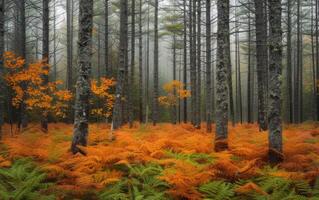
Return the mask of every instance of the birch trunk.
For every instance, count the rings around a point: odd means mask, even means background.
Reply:
[[[75,112],[74,130],[72,143],[71,148],[72,153],[75,154],[82,151],[77,147],[79,145],[86,146],[87,144],[89,114],[90,83],[90,80],[89,80],[91,72],[92,46],[92,41],[93,19],[93,0],[80,0],[79,5],[80,8],[79,13],[79,27],[78,56],[78,76],[76,86]]]
[[[228,121],[229,99],[229,93],[228,76],[230,76],[229,72],[227,52],[229,37],[229,0],[218,0],[217,4],[218,18],[217,44],[217,58],[216,75],[217,73],[216,82],[216,128],[215,147],[215,151],[222,151],[228,149],[228,140],[227,142],[228,134]]]
[[[269,161],[272,163],[277,163],[283,161],[282,132],[281,105],[281,90],[282,82],[281,84],[282,68],[282,38],[281,17],[281,13],[282,9],[281,0],[269,0],[269,11],[270,33],[271,37],[269,38],[270,46],[269,45],[270,51],[269,76],[270,76],[269,89]]]

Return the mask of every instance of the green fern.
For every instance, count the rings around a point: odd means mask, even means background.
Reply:
[[[199,191],[203,194],[205,198],[203,199],[208,200],[230,200],[234,197],[235,193],[234,192],[234,188],[232,184],[220,181],[213,181],[215,182],[210,182],[199,187]]]
[[[314,200],[318,200],[318,196],[313,188],[305,181],[299,180],[300,181],[290,180],[286,179],[269,175],[265,175],[251,180],[241,180],[235,183],[238,186],[243,185],[248,182],[253,182],[261,187],[261,189],[269,195],[264,195],[252,192],[253,193],[248,194],[247,193],[245,197],[241,197],[241,199],[258,200],[306,200],[310,199]]]
[[[5,169],[0,169],[0,195],[1,199],[6,200],[12,200],[10,199],[19,200],[30,200],[39,199],[43,200],[50,199],[54,199],[54,195],[46,195],[42,193],[44,190],[48,189],[51,184],[45,182],[46,175],[37,168],[31,161],[26,159],[16,161],[11,168]]]
[[[106,187],[103,191],[99,196],[101,200],[128,200],[129,198],[129,197],[126,191],[126,186],[125,181],[121,181],[114,184],[112,184]]]
[[[191,163],[192,165],[199,166],[210,164],[214,161],[214,158],[211,156],[207,154],[201,153],[186,154],[182,153],[176,153],[172,151],[166,151],[166,155],[169,157],[179,160],[182,160]]]
[[[125,200],[129,199],[140,200],[168,200],[169,198],[165,192],[168,187],[167,183],[157,178],[161,175],[163,169],[161,166],[154,164],[149,164],[147,165],[127,165],[127,169],[124,171],[128,173],[126,177],[119,182],[104,189],[100,195],[100,199],[105,200]]]

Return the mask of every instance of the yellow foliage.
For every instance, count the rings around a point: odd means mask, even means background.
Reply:
[[[7,69],[7,74],[6,72],[5,78],[7,85],[10,86],[14,94],[12,100],[12,106],[19,107],[21,103],[25,104],[27,109],[31,111],[35,111],[44,110],[60,117],[64,117],[67,108],[67,104],[72,98],[70,91],[60,90],[57,87],[63,83],[61,81],[51,82],[45,85],[43,83],[43,75],[48,75],[50,69],[47,63],[40,60],[35,63],[31,63],[26,66],[24,59],[15,55],[11,52],[4,52],[4,65]]]
[[[164,106],[168,106],[166,107],[177,105],[179,99],[184,99],[190,97],[191,95],[189,90],[184,90],[184,86],[182,82],[175,80],[171,81],[171,82],[164,84],[163,88],[164,90],[167,94],[166,96],[160,96],[158,99],[159,103]]]
[[[91,110],[91,114],[97,116],[104,117],[108,117],[111,115],[115,99],[114,95],[110,91],[115,84],[116,83],[113,79],[101,78],[99,81],[95,80],[91,80],[91,89],[94,96],[94,97],[98,100],[91,103],[93,108]]]

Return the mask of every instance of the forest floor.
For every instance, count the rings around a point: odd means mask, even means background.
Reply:
[[[108,141],[109,126],[102,124],[91,124],[88,147],[80,147],[87,155],[72,155],[69,150],[72,137],[72,125],[58,123],[49,125],[49,134],[43,134],[37,125],[33,125],[22,133],[10,135],[9,126],[5,126],[5,134],[0,147],[0,199],[17,199],[11,195],[21,195],[21,189],[27,195],[25,199],[34,199],[37,195],[43,199],[98,199],[115,200],[134,199],[138,200],[191,199],[262,199],[269,200],[296,199],[319,199],[319,123],[309,123],[285,126],[283,139],[284,145],[284,162],[276,167],[267,165],[267,132],[259,132],[257,124],[244,124],[229,128],[229,151],[217,153],[213,151],[214,133],[210,134],[205,133],[205,128],[198,130],[187,124],[176,125],[166,124],[160,124],[156,127],[141,125],[137,125],[131,129],[124,127],[115,133],[116,139],[112,142]],[[46,175],[30,183],[30,177],[37,174]],[[36,186],[37,182],[48,185],[46,187]]]

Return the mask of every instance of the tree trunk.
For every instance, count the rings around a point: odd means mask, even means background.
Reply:
[[[154,84],[153,103],[153,124],[155,127],[156,123],[157,125],[159,112],[158,107],[159,87],[159,56],[158,58],[159,54],[158,33],[158,9],[159,1],[157,0],[155,0],[155,12],[154,19],[155,17],[154,26]]]
[[[292,70],[292,48],[291,43],[292,33],[291,10],[291,0],[288,0],[287,5],[287,59],[286,57],[287,61],[287,88],[288,92],[287,101],[289,116],[289,123],[293,123],[293,116],[294,112],[293,103],[293,84],[292,79],[293,75]]]
[[[282,38],[281,17],[281,13],[282,9],[281,0],[268,0],[269,11],[270,33],[271,37],[269,38],[270,46],[270,57],[269,74],[270,78],[269,87],[269,147],[269,161],[272,163],[277,163],[282,161],[283,159],[282,131],[281,108],[281,91],[282,59]]]
[[[215,86],[216,86],[215,82],[216,78],[215,69],[217,64],[216,63],[218,62],[214,61],[217,57],[217,54],[214,49],[216,45],[217,41],[215,38],[212,43],[212,61],[213,59],[212,66],[212,78],[211,76],[212,84],[212,122],[215,122],[216,120],[216,93]]]
[[[236,73],[237,80],[236,83],[237,86],[236,91],[236,96],[237,108],[239,116],[239,119],[240,123],[243,123],[242,103],[242,99],[241,84],[241,71],[240,48],[239,37],[239,33],[237,9],[235,7],[235,16],[236,20],[235,25],[236,29],[235,40],[235,51]]]
[[[143,42],[142,33],[143,35],[142,26],[143,26],[142,21],[142,0],[139,0],[139,119],[140,123],[144,122],[143,101],[143,46]]]
[[[267,58],[265,54],[267,51],[267,40],[266,42],[267,34],[267,27],[265,27],[264,19],[265,17],[263,0],[254,0],[255,4],[255,12],[256,34],[256,49],[257,71],[257,78],[258,100],[258,118],[259,128],[262,132],[263,131],[267,130],[267,123],[266,100],[266,92],[265,92],[267,88],[266,85],[266,76],[267,64],[266,60]]]
[[[197,93],[199,91],[196,91],[197,79],[196,60],[196,0],[190,0],[190,61],[191,89],[191,101],[192,123],[195,127],[196,125],[196,120],[197,122],[196,113]]]
[[[4,106],[5,96],[4,77],[4,67],[3,62],[4,44],[4,36],[5,30],[4,32],[5,24],[5,0],[0,0],[0,141],[2,138],[2,126],[4,122]]]
[[[264,80],[265,82],[266,94],[265,102],[266,108],[266,112],[268,115],[268,104],[269,86],[269,49],[268,44],[269,32],[268,21],[269,23],[268,17],[269,13],[268,10],[267,1],[265,1],[263,2],[264,12],[264,26],[266,30],[266,36],[265,40],[266,44],[266,49],[267,49],[265,53],[264,52],[266,66],[265,73],[266,73],[265,76]],[[267,130],[268,128],[268,119],[267,120]],[[268,118],[268,116],[266,117]]]
[[[176,39],[176,33],[174,33],[173,36],[173,80],[177,80],[176,71],[176,56],[177,58],[176,51],[176,44],[177,46]],[[172,108],[172,124],[176,124],[177,122],[177,105],[173,105]],[[176,91],[175,87],[173,92],[174,96],[176,96]]]
[[[72,23],[73,14],[72,10],[73,4],[73,0],[67,0],[67,6],[66,10],[67,16],[67,71],[66,69],[67,77],[67,88],[69,91],[73,91],[73,50],[73,21]]]
[[[129,111],[130,113],[130,85],[129,66],[129,59],[128,55],[129,49],[128,22],[128,18],[129,14],[128,7],[128,1],[126,4],[126,13],[127,13],[125,21],[126,21],[126,41],[125,45],[126,45],[125,49],[125,53],[124,55],[125,59],[124,72],[124,84],[122,92],[122,96],[124,101],[122,101],[121,110],[121,117],[122,115],[121,125],[123,125],[129,122],[130,115]]]
[[[248,72],[247,91],[247,122],[249,123],[253,123],[252,110],[253,105],[252,104],[252,82],[251,84],[253,77],[251,62],[251,13],[252,12],[248,11],[249,12],[248,17]]]
[[[129,115],[129,127],[132,128],[133,126],[134,115],[133,102],[134,101],[133,96],[133,91],[135,83],[135,0],[132,0],[131,11],[132,18],[131,25],[131,64],[130,77],[129,92],[128,97]]]
[[[109,0],[105,0],[104,15],[105,31],[104,29],[105,35],[104,42],[105,42],[104,46],[105,46],[104,52],[105,64],[105,73],[106,77],[111,77],[111,66],[109,64],[109,23],[109,11],[108,13],[109,5]]]
[[[212,75],[211,74],[211,17],[211,0],[206,0],[206,119],[207,127],[206,129],[208,133],[212,133],[212,106],[211,79]]]
[[[197,53],[197,63],[196,61],[197,67],[197,72],[196,91],[196,114],[196,128],[200,129],[201,125],[201,70],[202,72],[201,67],[201,0],[197,0]]]
[[[183,3],[183,18],[184,22],[183,43],[183,78],[184,90],[187,90],[187,26],[186,9],[186,1],[184,0]],[[184,123],[187,123],[188,120],[187,115],[187,98],[184,98],[183,103],[183,117]]]
[[[98,26],[97,29],[97,76],[99,83],[101,78],[102,77],[101,74],[101,26],[100,24],[96,25]]]
[[[315,72],[316,74],[315,54],[315,48],[314,31],[314,8],[313,1],[311,1],[311,50],[312,68],[312,72],[313,90],[313,105],[312,103],[313,108],[316,108],[316,79]],[[313,121],[317,120],[316,119],[316,109],[313,109],[312,112]]]
[[[228,71],[228,85],[229,99],[229,103],[230,115],[233,128],[235,125],[235,120],[234,103],[233,92],[232,75],[232,65],[231,60],[230,43],[230,36],[229,36],[227,38],[227,45],[225,51],[226,49],[226,55]],[[229,30],[229,24],[228,22],[228,27],[227,29]],[[229,32],[228,30],[228,36],[229,34]]]
[[[43,21],[42,19],[43,24],[42,31],[43,31],[42,42],[42,61],[44,65],[42,69],[49,70],[49,0],[43,0]],[[48,132],[48,112],[47,110],[43,110],[42,113],[41,123],[41,127],[44,132]],[[43,75],[42,79],[43,83],[41,83],[45,86],[47,86],[49,82],[49,76],[47,75]]]
[[[78,76],[76,86],[75,112],[74,133],[71,148],[72,153],[75,154],[82,151],[76,146],[79,145],[86,146],[87,144],[88,129],[89,111],[90,84],[91,61],[92,57],[92,41],[93,19],[93,0],[80,0],[79,5],[79,26],[78,49]]]
[[[317,121],[319,121],[319,89],[318,85],[319,77],[319,16],[319,1],[317,0],[316,1],[316,18],[315,16],[316,22],[316,40],[316,84],[317,82],[316,89],[316,101],[317,107],[316,105],[317,111]]]
[[[53,7],[54,5],[53,16],[54,14],[53,19],[53,50],[54,48],[53,53],[53,70],[54,76],[53,80],[56,81],[57,81],[57,55],[56,55],[57,53],[56,48],[57,50],[56,45],[56,18],[57,18],[56,15],[56,1],[54,1],[54,3]]]
[[[218,21],[217,42],[217,62],[216,71],[217,75],[216,82],[217,80],[216,91],[216,128],[215,147],[215,151],[222,151],[228,149],[228,140],[227,142],[228,134],[228,120],[229,98],[229,91],[228,76],[230,76],[229,71],[228,63],[230,59],[226,56],[230,56],[227,52],[229,37],[229,0],[217,0]]]
[[[126,0],[121,0],[120,10],[120,47],[118,75],[117,80],[115,97],[115,103],[113,111],[113,129],[117,129],[121,126],[123,122],[122,113],[123,97],[123,93],[125,81],[125,68],[127,60],[126,59],[126,54],[128,30],[128,25],[127,18],[128,10],[127,12],[128,7],[127,2]],[[111,140],[113,136],[110,136]]]
[[[19,0],[21,1],[17,1],[18,13],[19,17],[18,18],[19,31],[18,36],[19,34],[18,41],[17,39],[19,45],[18,50],[18,56],[22,57],[22,58],[26,59],[26,22],[25,9],[26,5],[25,4],[25,0]],[[25,96],[24,96],[20,105],[19,111],[20,111],[19,115],[20,114],[18,122],[18,127],[19,129],[26,128],[28,125],[28,120],[26,110],[26,106],[24,102],[25,98]],[[25,90],[27,85],[23,84],[22,85],[23,90]],[[26,67],[26,66],[27,65],[23,66]]]
[[[189,50],[190,68],[190,77],[191,95],[191,122],[194,126],[194,120],[195,120],[194,116],[195,102],[195,80],[195,76],[194,63],[193,64],[194,58],[194,53],[193,34],[193,11],[192,7],[193,3],[194,0],[189,0],[189,37],[190,45]]]
[[[300,123],[304,120],[302,118],[303,108],[302,102],[303,92],[303,83],[302,85],[303,80],[302,69],[303,71],[302,56],[302,42],[301,23],[301,0],[297,0],[297,82],[296,80],[297,88],[296,96],[297,104],[297,122]]]
[[[146,85],[145,94],[145,104],[146,102],[145,111],[145,123],[148,124],[149,118],[149,84],[150,80],[149,74],[150,76],[149,70],[150,72],[150,65],[149,67],[150,61],[150,25],[150,2],[148,2],[147,15],[147,41],[146,58],[146,74],[145,79]]]

